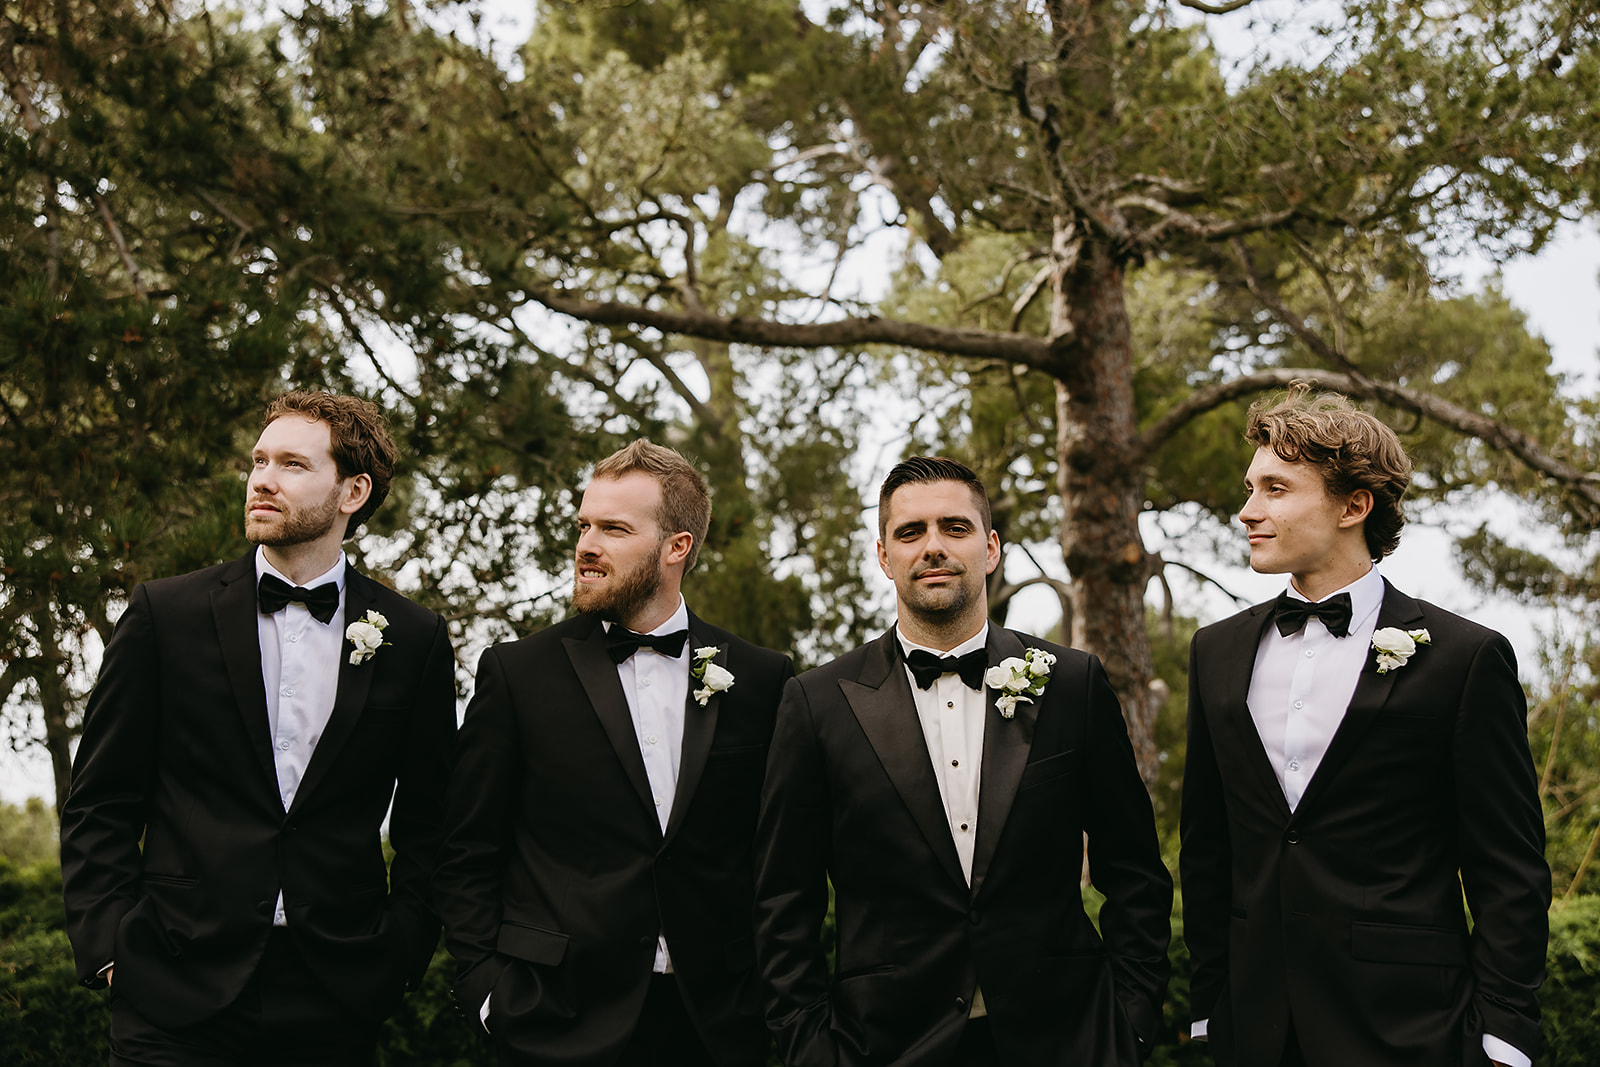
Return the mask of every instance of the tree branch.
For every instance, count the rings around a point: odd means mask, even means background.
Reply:
[[[130,254],[122,233],[110,209],[109,204],[105,197],[97,191],[92,191],[91,196],[96,205],[99,214],[125,268],[128,272],[134,289],[141,301],[148,299],[148,294],[143,284],[140,271]]]
[[[1321,388],[1374,400],[1423,416],[1466,436],[1473,437],[1498,450],[1511,454],[1526,466],[1576,494],[1591,510],[1579,517],[1590,526],[1600,522],[1600,475],[1574,467],[1553,456],[1526,434],[1496,420],[1433,395],[1391,383],[1379,382],[1357,373],[1348,374],[1311,368],[1274,368],[1199,389],[1154,422],[1142,433],[1134,455],[1141,461],[1197,416],[1238,398],[1304,381]]]
[[[1216,15],[1225,14],[1249,6],[1255,0],[1225,0],[1221,3],[1208,3],[1203,0],[1178,0],[1180,5],[1203,13]]]
[[[1016,333],[938,326],[875,317],[842,319],[816,324],[781,323],[740,317],[726,318],[702,313],[666,311],[612,301],[591,301],[563,294],[560,290],[529,287],[529,297],[552,311],[598,325],[648,327],[675,334],[728,343],[739,343],[767,347],[817,348],[875,344],[889,344],[959,356],[1001,359],[1047,370],[1056,365],[1059,349],[1044,339]]]

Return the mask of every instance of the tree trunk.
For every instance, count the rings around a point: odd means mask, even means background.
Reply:
[[[61,653],[55,621],[46,609],[35,614],[41,649],[41,670],[36,680],[42,719],[45,731],[45,745],[51,759],[54,783],[55,807],[58,819],[67,797],[71,779],[72,741],[76,733],[69,724],[74,702],[65,680],[67,657]]]
[[[1073,355],[1057,368],[1058,486],[1063,504],[1061,547],[1072,581],[1072,645],[1100,656],[1119,698],[1140,770],[1147,786],[1153,788],[1158,768],[1153,726],[1164,695],[1154,683],[1153,657],[1146,628],[1143,595],[1150,571],[1138,524],[1142,504],[1141,467],[1132,461],[1137,432],[1131,335],[1123,285],[1123,269],[1104,242],[1073,238],[1070,221],[1057,222],[1057,263],[1052,310],[1052,334],[1071,336]]]

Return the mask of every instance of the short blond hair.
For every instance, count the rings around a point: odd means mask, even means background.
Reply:
[[[665,536],[687,531],[692,537],[692,544],[685,561],[685,573],[694,566],[707,533],[711,516],[711,504],[707,483],[696,468],[677,451],[639,438],[600,461],[594,469],[594,478],[617,479],[634,472],[642,472],[654,478],[661,488],[661,503],[656,516],[657,525]]]
[[[1273,452],[1287,462],[1305,462],[1320,472],[1328,493],[1343,498],[1363,488],[1373,496],[1373,508],[1362,527],[1371,559],[1375,562],[1396,550],[1406,520],[1400,502],[1411,481],[1412,463],[1395,432],[1375,416],[1354,406],[1344,395],[1328,392],[1314,395],[1311,383],[1296,380],[1276,403],[1260,399],[1249,409],[1245,436],[1249,442]]]

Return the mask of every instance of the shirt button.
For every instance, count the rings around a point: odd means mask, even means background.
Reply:
[[[648,688],[651,684],[651,679],[647,677],[640,681],[641,687]]]
[[[285,686],[281,691],[281,695],[288,697],[293,697],[295,694],[295,689],[291,686]]]
[[[959,760],[952,759],[951,764],[952,767],[959,767]]]
[[[962,822],[959,826],[960,830],[964,832],[969,829],[969,824],[966,822]]]
[[[1301,763],[1297,760],[1291,760],[1288,765],[1288,768],[1292,771],[1299,771],[1301,768]]]
[[[290,634],[287,639],[289,643],[294,643],[298,642],[299,638],[299,634]]]
[[[660,807],[662,803],[662,799],[658,796],[653,798],[655,806]]]
[[[947,701],[946,707],[952,709],[954,706],[953,701]]]
[[[290,749],[292,744],[290,740],[285,739],[280,741],[278,745],[279,750],[287,752]]]
[[[1306,649],[1304,654],[1307,658],[1314,657],[1314,650],[1310,649]]]
[[[658,739],[656,735],[648,735],[646,739],[648,743],[652,745],[656,744]]]
[[[1304,706],[1304,700],[1296,700],[1292,706],[1297,709],[1302,709]]]

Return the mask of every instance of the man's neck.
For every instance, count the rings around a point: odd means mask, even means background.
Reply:
[[[649,634],[668,622],[677,611],[682,599],[679,587],[674,584],[669,593],[663,584],[662,594],[654,599],[647,605],[634,612],[629,618],[619,621],[621,625],[636,633]]]
[[[325,573],[336,564],[341,550],[339,542],[320,540],[292,546],[263,546],[262,550],[265,561],[297,587]]]
[[[979,616],[976,620],[964,619],[946,626],[935,626],[902,611],[897,618],[897,629],[912,644],[946,653],[981,633],[987,617]]]
[[[1339,565],[1328,567],[1312,573],[1291,575],[1291,582],[1296,592],[1313,602],[1319,601],[1360,579],[1374,568],[1370,559],[1363,558],[1359,560],[1346,561]]]

